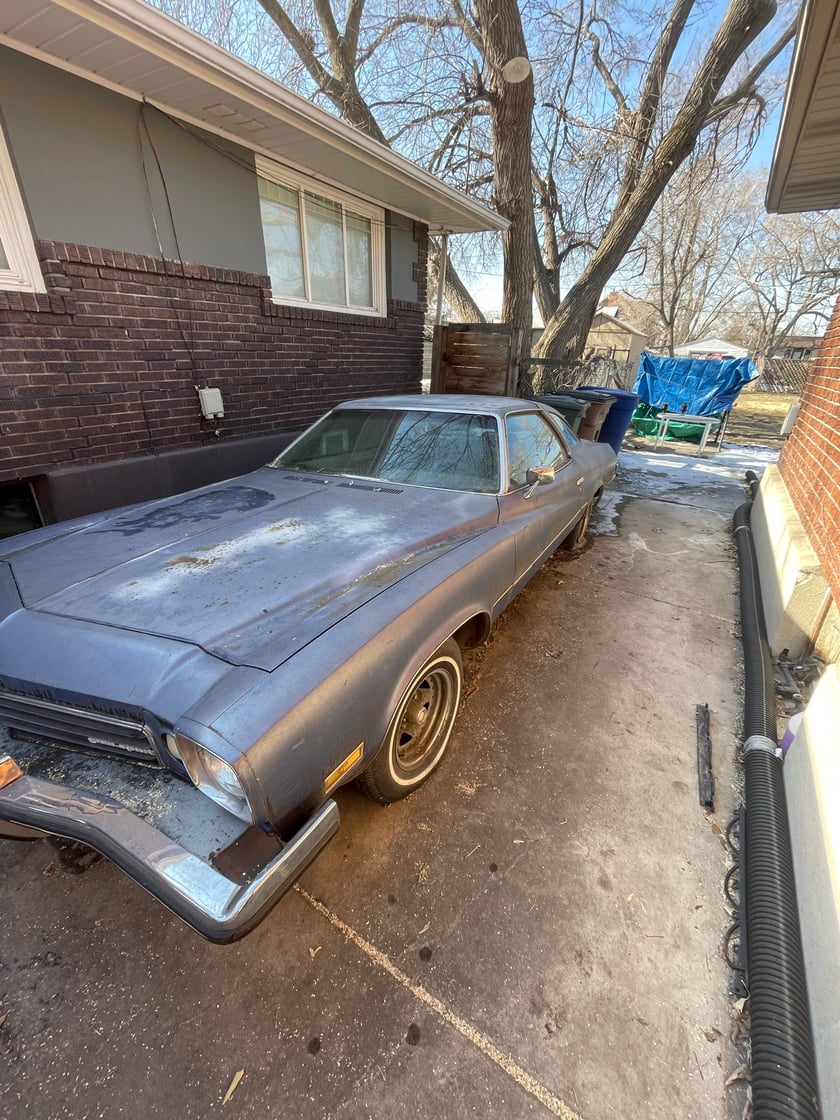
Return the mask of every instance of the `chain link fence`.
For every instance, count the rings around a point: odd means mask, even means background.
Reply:
[[[747,387],[752,391],[791,394],[802,394],[809,375],[814,367],[812,362],[804,360],[772,358],[766,358],[759,366],[761,371],[759,378]]]
[[[631,389],[636,376],[636,365],[605,357],[596,357],[588,359],[551,359],[531,358],[529,368],[520,370],[519,396],[529,397],[553,393],[558,393],[584,385],[609,388]]]

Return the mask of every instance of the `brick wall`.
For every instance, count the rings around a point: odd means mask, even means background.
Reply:
[[[414,269],[422,304],[389,300],[386,319],[280,306],[271,302],[268,277],[44,240],[36,244],[47,287],[47,295],[0,291],[0,482],[36,476],[51,469],[147,455],[301,428],[338,400],[364,394],[420,391],[427,238],[425,227],[417,226],[418,262]],[[225,409],[220,438],[213,435],[217,423],[201,419],[195,387],[207,385],[222,389]]]
[[[836,604],[840,605],[840,299],[803,392],[801,411],[780,458],[780,470],[807,533],[822,565]]]

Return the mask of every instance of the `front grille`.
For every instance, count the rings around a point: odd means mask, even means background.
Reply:
[[[6,725],[13,733],[60,746],[146,762],[159,762],[151,731],[142,721],[56,702],[0,690],[0,724]]]

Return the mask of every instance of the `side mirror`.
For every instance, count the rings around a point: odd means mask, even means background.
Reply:
[[[524,495],[524,498],[530,498],[538,486],[548,484],[554,481],[555,477],[555,471],[553,467],[535,467],[528,470],[526,476],[526,480],[528,484],[528,488]]]

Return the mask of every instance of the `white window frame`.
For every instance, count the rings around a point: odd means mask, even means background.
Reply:
[[[35,249],[28,218],[15,174],[3,129],[0,124],[0,239],[8,261],[9,268],[0,268],[0,290],[44,293],[46,289]]]
[[[297,193],[300,205],[304,191],[341,205],[343,222],[346,211],[370,221],[371,237],[372,306],[361,306],[348,303],[338,304],[317,302],[307,298],[298,298],[278,292],[272,292],[272,300],[277,304],[312,308],[348,314],[382,317],[386,315],[385,224],[385,209],[345,193],[332,186],[280,166],[261,156],[256,157],[256,171],[259,176]],[[299,224],[302,248],[305,286],[309,287],[306,224],[303,208],[299,205]],[[347,283],[347,271],[345,271],[345,286]]]

